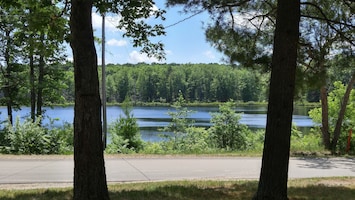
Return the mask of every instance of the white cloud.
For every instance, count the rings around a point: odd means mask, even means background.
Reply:
[[[146,62],[145,63],[159,62],[156,58],[152,57],[149,57],[145,54],[139,53],[138,51],[132,51],[129,55],[129,62],[134,63]]]
[[[116,28],[121,17],[119,16],[106,16],[105,19],[105,26],[106,30],[108,30],[113,32],[117,31],[121,31],[117,28]],[[102,27],[102,16],[97,13],[92,12],[92,24],[94,29],[101,29]]]
[[[107,45],[112,46],[117,46],[119,47],[124,46],[125,46],[129,43],[125,40],[121,40],[111,39],[107,41]]]
[[[203,53],[206,57],[211,59],[215,59],[216,57],[212,51],[208,50],[209,51],[206,51]]]
[[[166,55],[173,55],[173,51],[171,50],[165,50]]]
[[[251,12],[249,13],[236,13],[232,15],[234,15],[234,19],[235,25],[241,27],[251,29],[256,29],[257,26],[258,28],[261,24],[263,25],[259,28],[265,28],[265,25],[270,22],[268,18],[263,19],[261,16],[262,16],[262,13],[255,12]],[[260,17],[256,17],[256,16],[260,16]]]

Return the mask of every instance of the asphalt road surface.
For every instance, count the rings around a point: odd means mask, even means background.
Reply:
[[[105,159],[106,171],[108,182],[124,182],[147,181],[180,180],[207,179],[258,179],[260,174],[261,158],[227,157],[166,157],[140,158],[126,157],[111,157]],[[11,157],[0,157],[0,186],[22,184],[71,184],[73,181],[73,170],[74,164],[72,156],[66,157]],[[290,158],[289,178],[298,178],[344,176],[351,177],[355,177],[355,158]]]

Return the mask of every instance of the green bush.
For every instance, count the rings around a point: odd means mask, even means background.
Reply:
[[[111,143],[107,147],[106,152],[111,153],[124,153],[137,152],[143,148],[143,142],[139,133],[139,127],[136,119],[131,112],[132,112],[132,107],[128,101],[125,101],[122,107],[123,109],[124,116],[121,115],[119,119],[115,122],[113,124],[110,128]]]
[[[265,130],[263,130],[251,131],[249,128],[246,132],[246,138],[245,143],[246,141],[246,149],[244,150],[250,150],[258,152],[262,152],[264,143],[265,134]]]
[[[66,127],[62,129],[53,128],[53,129],[46,128],[41,126],[41,117],[38,117],[34,123],[31,119],[26,119],[22,124],[18,118],[17,118],[14,124],[7,123],[3,131],[3,135],[4,135],[2,143],[0,146],[2,146],[1,151],[2,153],[25,154],[51,154],[68,153],[72,152],[73,148],[72,137],[73,139],[73,133],[72,128]]]
[[[159,143],[160,146],[163,152],[174,153],[204,153],[209,152],[211,151],[209,143],[209,134],[207,130],[204,128],[190,127],[188,128],[187,128],[185,133],[180,133],[178,137],[174,137],[173,139],[168,139]]]
[[[64,123],[63,127],[58,128],[54,128],[54,127],[48,130],[50,132],[52,148],[52,152],[53,152],[61,154],[70,154],[74,152],[74,140],[73,142],[74,136],[74,130],[73,125],[68,123]]]
[[[296,126],[294,125],[292,126],[291,137],[291,145],[290,150],[293,152],[305,151],[308,152],[319,152],[323,151],[324,148],[322,147],[320,134],[314,132],[312,129],[309,133],[305,134],[298,130]]]
[[[164,151],[163,147],[162,142],[145,142],[144,145],[143,150],[141,151],[142,153],[151,154],[163,154],[167,152],[165,151]]]
[[[212,142],[215,147],[228,150],[243,150],[248,148],[247,140],[247,136],[250,132],[247,126],[239,123],[241,116],[234,111],[233,106],[233,102],[227,102],[219,107],[219,113],[212,113],[211,123],[213,123],[213,125],[209,130]]]
[[[179,149],[184,152],[195,153],[199,153],[208,152],[210,148],[209,141],[210,135],[209,137],[209,132],[204,128],[191,127],[186,130],[186,134],[183,135],[182,143],[179,145]]]
[[[184,137],[186,137],[187,131],[188,128],[193,127],[194,121],[189,119],[190,114],[191,115],[193,111],[189,110],[185,107],[184,108],[185,100],[180,92],[177,101],[171,106],[176,110],[174,111],[169,111],[168,114],[172,119],[168,126],[163,128],[161,131],[170,132],[174,134],[172,135],[163,135],[164,138],[166,138],[165,142],[161,145],[163,145],[165,149],[181,151],[181,147],[178,146],[181,146],[184,142]]]

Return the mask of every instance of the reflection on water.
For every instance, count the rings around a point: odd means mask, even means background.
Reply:
[[[163,133],[157,130],[168,125],[171,120],[170,116],[168,114],[169,111],[174,111],[174,109],[170,107],[133,107],[133,114],[136,119],[137,117],[138,124],[141,130],[142,139],[146,141],[156,141],[162,138],[158,136]],[[236,108],[236,112],[241,113],[241,118],[240,123],[245,124],[249,127],[255,129],[265,128],[267,107],[265,106],[242,106]],[[57,118],[58,120],[54,122],[53,126],[61,126],[64,122],[73,123],[74,113],[74,107],[55,107],[53,108],[45,108],[46,110],[45,115],[53,119]],[[218,112],[218,107],[190,107],[187,109],[195,111],[189,116],[195,122],[195,126],[202,127],[207,127],[211,126],[210,121],[212,112]],[[294,108],[293,122],[295,125],[303,129],[308,129],[314,126],[314,124],[307,114],[310,108],[299,106]],[[108,124],[112,123],[120,117],[123,113],[121,108],[117,106],[111,106],[107,108],[107,114]],[[18,111],[15,111],[13,115],[22,118],[29,116],[30,110],[27,106]],[[6,119],[6,107],[1,107],[0,109],[2,121]],[[49,119],[45,119],[43,123],[49,123]]]

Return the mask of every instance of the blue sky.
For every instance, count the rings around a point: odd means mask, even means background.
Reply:
[[[207,12],[204,12],[176,25],[166,29],[166,35],[158,38],[165,46],[166,56],[166,60],[161,61],[161,63],[221,63],[223,55],[214,49],[206,40],[203,27],[203,23],[208,22],[209,18]],[[140,54],[139,48],[133,48],[129,38],[123,38],[122,35],[124,33],[113,26],[117,23],[117,16],[108,16],[105,21],[106,29],[106,55],[105,59],[107,63],[119,64],[144,62],[148,63],[155,62],[159,62],[154,58],[149,58],[145,55]],[[182,7],[165,8],[165,1],[160,1],[156,3],[158,7],[167,11],[165,15],[166,19],[163,23],[164,26],[168,26],[188,17],[193,14],[185,14],[181,13]],[[101,16],[93,12],[93,27],[95,31],[95,36],[101,39],[101,26],[102,20]],[[98,62],[101,64],[101,45],[97,45]],[[72,59],[71,49],[68,50],[69,59]]]

